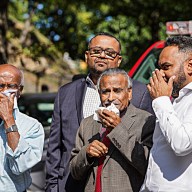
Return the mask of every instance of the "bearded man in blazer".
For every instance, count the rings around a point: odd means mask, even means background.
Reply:
[[[102,105],[104,109],[98,111],[98,119],[94,120],[94,116],[90,116],[82,121],[77,133],[75,147],[72,151],[72,158],[70,164],[70,168],[73,178],[81,181],[86,184],[83,191],[88,192],[100,191],[103,192],[124,192],[139,191],[144,179],[145,173],[146,172],[149,150],[152,146],[152,136],[155,125],[155,117],[145,111],[139,109],[130,104],[130,101],[132,97],[132,84],[126,72],[116,68],[109,69],[102,73],[98,81],[98,87]],[[102,171],[98,172],[101,163],[100,161],[104,156]],[[103,136],[107,131],[108,145],[104,140]],[[110,105],[111,109],[107,109]]]
[[[78,127],[79,128],[81,120],[93,114],[100,104],[99,94],[96,86],[98,78],[103,71],[109,68],[119,67],[123,57],[120,55],[121,49],[121,45],[118,39],[107,33],[99,33],[90,40],[88,47],[88,51],[85,52],[85,60],[89,68],[89,72],[88,76],[65,85],[60,88],[56,97],[49,140],[49,144],[47,153],[46,168],[47,173],[46,176],[46,183],[45,192],[65,192],[67,187],[67,191],[78,192],[79,188],[78,184],[69,176],[69,163],[71,155],[71,151],[75,144],[75,138]],[[151,102],[152,102],[150,95],[145,85],[137,81],[133,81],[133,98],[131,102],[135,106],[150,112],[153,113]]]

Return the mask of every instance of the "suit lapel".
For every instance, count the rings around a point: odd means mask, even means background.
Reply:
[[[95,137],[94,141],[96,139],[100,141],[101,140],[100,131],[101,133],[102,124],[94,120],[93,122],[93,126],[92,133],[93,137],[91,138]],[[96,176],[97,172],[97,169],[98,161],[95,161],[94,164],[93,168],[95,176]],[[96,137],[97,135],[97,139]]]
[[[84,80],[83,78],[76,86],[76,102],[77,114],[79,123],[80,125],[80,123],[83,118],[83,102],[85,95],[87,87],[86,82],[85,78]]]
[[[130,103],[125,114],[122,118],[121,120],[124,125],[126,125],[127,131],[129,130],[129,132],[132,126],[135,121],[135,118],[134,118],[136,115],[135,111],[135,107],[131,104]],[[111,142],[111,144],[109,148],[108,154],[104,162],[103,168],[104,168],[109,159],[116,148]]]
[[[93,135],[99,133],[99,135],[101,130],[102,124],[94,120],[93,123],[93,130],[92,128],[93,132],[92,133]]]
[[[93,127],[89,130],[91,130],[91,135],[92,137],[88,140],[89,142],[90,143],[94,141],[95,140],[99,140],[100,141],[101,140],[100,133],[101,128],[101,124],[94,120],[92,126],[89,127]]]
[[[131,104],[130,103],[125,114],[122,118],[123,119],[121,119],[123,124],[126,125],[127,130],[131,129],[132,125],[135,121],[136,112],[135,111],[135,107]]]

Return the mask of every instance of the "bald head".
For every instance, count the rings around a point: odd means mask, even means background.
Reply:
[[[23,72],[19,69],[13,65],[9,64],[4,64],[0,65],[0,80],[1,82],[2,78],[8,80],[8,81],[12,81],[13,79],[17,79],[16,80],[19,85],[24,86],[24,79]]]
[[[22,90],[23,90],[24,80],[23,72],[21,70],[14,66],[10,64],[4,64],[0,65],[0,92],[4,92],[7,89],[16,89],[17,91],[17,97],[20,97]]]

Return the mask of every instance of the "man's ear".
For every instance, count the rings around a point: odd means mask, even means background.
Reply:
[[[24,87],[22,84],[19,88],[19,91],[22,92]]]
[[[187,73],[190,75],[188,76],[192,76],[192,58],[188,61],[187,66]]]
[[[89,51],[86,51],[85,54],[85,61],[87,64],[88,52]]]
[[[123,56],[119,55],[117,63],[118,63],[118,67],[119,67],[122,61],[122,57]]]
[[[129,102],[132,98],[132,88],[128,88],[128,96]]]
[[[20,86],[20,88],[19,88],[17,97],[20,98],[21,94],[23,90],[24,86]]]

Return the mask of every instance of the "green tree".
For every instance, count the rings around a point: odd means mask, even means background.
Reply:
[[[39,15],[40,20],[36,23],[41,31],[53,41],[60,51],[67,51],[74,60],[79,58],[84,59],[84,52],[86,49],[88,39],[94,34],[101,31],[105,31],[113,33],[115,36],[119,37],[123,46],[122,53],[124,58],[123,67],[127,69],[131,67],[142,52],[152,43],[158,40],[166,38],[165,29],[165,22],[171,20],[191,20],[191,11],[190,9],[192,2],[188,0],[182,2],[178,0],[175,1],[171,0],[147,0],[149,1],[140,0],[104,1],[99,0],[97,1],[90,1],[86,0],[78,1],[58,0],[54,1],[50,0],[48,1],[40,1],[35,5],[42,4],[43,8],[37,11]],[[58,37],[58,40],[53,38]]]
[[[5,36],[6,38],[7,24],[7,16],[8,2],[9,4],[8,0],[1,0],[0,7],[0,64],[6,63],[7,61],[8,54],[7,53],[7,42]]]
[[[9,24],[8,25],[9,32],[7,38],[14,44],[19,39],[16,50],[20,50],[21,52],[37,61],[43,56],[53,61],[54,65],[50,65],[49,67],[68,68],[66,64],[62,64],[61,55],[66,52],[69,53],[70,57],[75,60],[84,60],[84,53],[87,48],[87,41],[95,34],[102,31],[109,32],[119,38],[122,44],[122,54],[124,59],[123,62],[122,67],[127,70],[132,66],[146,48],[154,42],[166,38],[165,27],[166,21],[175,20],[190,20],[192,17],[191,11],[192,1],[187,0],[182,2],[178,0],[147,0],[149,1],[140,0],[104,1],[99,0],[95,1],[81,0],[83,1],[69,0],[11,0],[8,13],[9,17],[9,23],[13,23],[16,27],[20,23],[24,26],[19,29],[18,27],[11,28]],[[1,46],[1,59],[7,57],[6,49],[2,49],[6,46],[6,42],[4,39]],[[1,7],[8,6],[7,1],[3,0],[3,3]],[[1,31],[0,38],[4,36]],[[5,21],[3,26],[7,26]],[[78,66],[80,62],[76,62]],[[2,19],[1,14],[0,19]]]
[[[58,78],[58,82],[60,82],[60,79],[68,73],[73,73],[73,72],[66,62],[63,61],[63,53],[59,51],[57,47],[43,34],[34,26],[34,21],[35,23],[39,19],[35,13],[35,11],[31,5],[32,1],[27,1],[25,0],[21,1],[15,0],[10,1],[2,1],[0,4],[0,63],[12,63],[18,65],[26,71],[30,72],[36,76],[36,91],[38,91],[39,85],[39,80],[46,75],[53,75]]]

